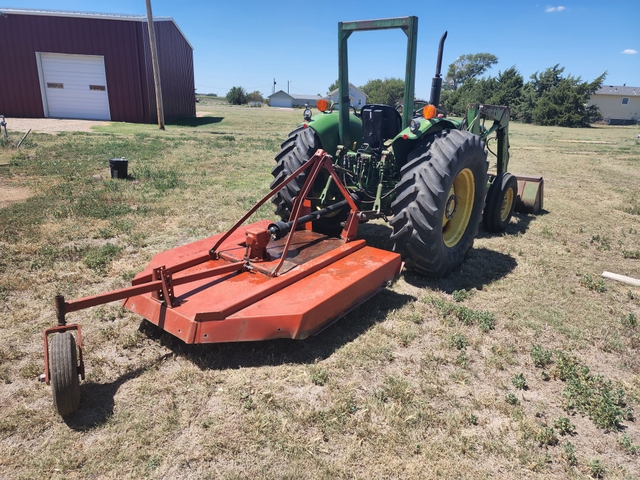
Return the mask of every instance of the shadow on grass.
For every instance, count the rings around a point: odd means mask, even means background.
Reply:
[[[481,289],[485,286],[505,276],[517,267],[517,262],[512,256],[484,248],[472,248],[468,253],[463,264],[446,278],[429,278],[405,270],[404,278],[407,283],[417,287],[443,291],[450,294],[457,290]]]
[[[167,125],[181,126],[194,127],[200,127],[216,123],[220,123],[225,117],[212,117],[206,116],[204,117],[190,117],[173,120],[167,123]]]
[[[114,401],[114,397],[121,385],[140,376],[152,366],[160,363],[173,355],[170,352],[159,357],[149,364],[143,366],[129,372],[121,376],[113,382],[104,384],[98,383],[81,383],[80,387],[81,393],[81,400],[80,409],[72,415],[63,418],[68,427],[77,431],[87,431],[101,426],[113,415]]]
[[[177,355],[187,359],[202,369],[222,370],[288,364],[312,364],[317,360],[326,359],[341,347],[353,341],[376,324],[383,321],[390,311],[398,309],[407,303],[416,299],[412,296],[401,294],[385,289],[375,296],[318,334],[303,340],[280,339],[251,342],[193,345],[188,345],[160,329],[152,323],[145,321],[141,324],[140,330],[153,339],[158,341]]]
[[[478,238],[489,238],[501,235],[513,235],[526,233],[532,221],[533,221],[538,217],[550,213],[546,210],[542,210],[535,215],[531,214],[514,212],[511,221],[504,232],[496,233],[486,231],[482,223],[481,222],[477,237]]]

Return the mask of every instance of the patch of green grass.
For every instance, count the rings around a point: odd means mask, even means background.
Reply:
[[[90,248],[83,259],[85,265],[97,273],[102,274],[106,272],[108,264],[122,252],[123,248],[110,243],[108,243],[103,246]]]
[[[142,182],[150,183],[152,187],[161,193],[165,193],[169,190],[176,188],[181,184],[181,175],[177,168],[157,168],[150,165],[142,165],[132,171],[132,176]]]

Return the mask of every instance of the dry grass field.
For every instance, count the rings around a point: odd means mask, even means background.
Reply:
[[[545,213],[538,216],[516,215],[503,236],[481,232],[462,267],[444,280],[429,280],[406,271],[394,284],[320,334],[306,340],[187,346],[114,303],[68,315],[70,321],[82,324],[87,372],[80,411],[64,420],[53,411],[50,388],[37,380],[43,370],[42,331],[56,323],[52,297],[59,292],[71,299],[126,286],[154,254],[225,230],[268,189],[273,158],[288,133],[302,119],[301,111],[233,107],[208,100],[199,104],[199,119],[171,125],[162,133],[153,125],[113,124],[93,127],[93,132],[31,133],[19,151],[14,147],[23,135],[14,131],[0,146],[0,190],[0,478],[220,478],[224,479],[567,478],[640,478],[640,288],[600,278],[604,270],[640,278],[640,147],[637,127],[551,128],[516,124],[511,127],[511,172],[545,176]],[[389,229],[383,222],[361,226],[360,234],[376,247],[389,247]],[[129,159],[130,181],[110,180],[107,159],[123,156]],[[261,209],[258,218],[271,218],[271,208]]]

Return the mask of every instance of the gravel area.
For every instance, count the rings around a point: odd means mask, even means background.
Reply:
[[[106,125],[111,122],[105,121],[66,119],[41,118],[5,118],[7,131],[27,132],[30,128],[33,132],[48,133],[54,133],[66,131],[91,131],[91,127],[95,125]]]

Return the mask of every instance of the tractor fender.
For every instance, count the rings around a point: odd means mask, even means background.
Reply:
[[[339,116],[337,111],[330,113],[323,113],[313,116],[306,126],[314,130],[320,139],[322,147],[329,155],[335,156],[337,147],[340,143],[339,128]],[[349,118],[350,138],[356,142],[356,147],[352,150],[357,150],[361,145],[363,136],[362,129],[362,121],[352,113]]]
[[[408,127],[403,130],[393,139],[391,144],[398,169],[401,168],[406,164],[408,155],[420,142],[423,138],[434,133],[447,129],[459,129],[460,122],[451,120],[444,118],[434,118],[430,120],[421,119],[419,131],[413,134]]]

